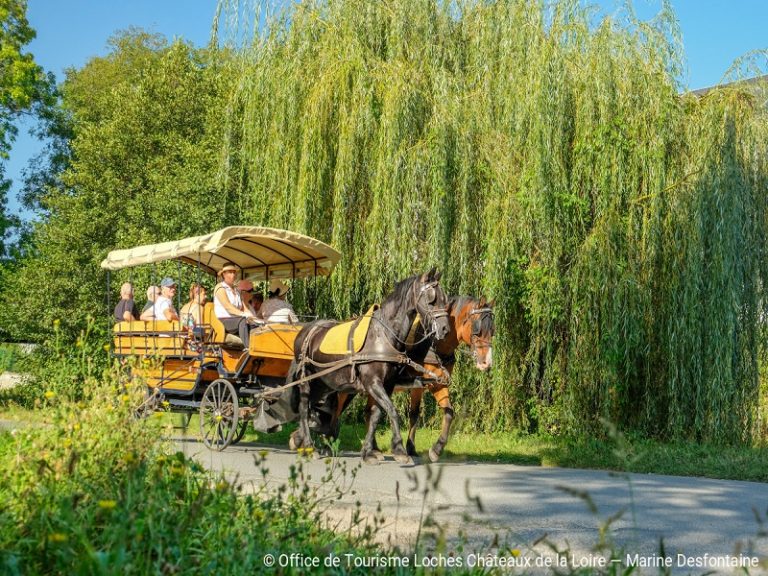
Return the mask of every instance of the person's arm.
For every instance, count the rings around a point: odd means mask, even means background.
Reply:
[[[141,313],[139,319],[145,321],[149,321],[154,319],[154,308],[150,307],[145,310],[145,311]]]
[[[166,320],[171,321],[175,321],[179,320],[179,317],[175,311],[171,306],[168,306],[163,312],[164,315]]]
[[[249,317],[250,314],[246,311],[241,310],[232,304],[227,296],[225,286],[220,286],[215,290],[214,297],[227,311],[232,317]]]
[[[130,310],[126,309],[123,313],[123,321],[129,321],[127,322],[133,321],[136,319],[135,318],[131,312]]]

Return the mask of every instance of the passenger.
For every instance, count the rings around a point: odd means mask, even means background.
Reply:
[[[147,290],[147,301],[142,310],[141,314],[140,319],[145,321],[154,319],[154,314],[153,307],[156,300],[160,293],[160,288],[154,285],[150,285]]]
[[[173,305],[173,298],[177,289],[177,284],[172,278],[166,277],[161,281],[160,286],[161,294],[156,299],[153,308],[153,317],[158,320],[174,321],[179,320],[179,316]]]
[[[283,281],[276,279],[272,279],[269,285],[269,298],[262,304],[257,317],[267,322],[282,323],[298,323],[298,318],[291,304],[285,298],[289,288]]]
[[[190,287],[190,298],[188,302],[183,305],[180,311],[180,316],[183,325],[191,328],[203,324],[203,311],[207,298],[206,288],[198,283],[193,283]]]
[[[137,309],[133,297],[134,295],[132,283],[126,281],[121,287],[120,291],[121,297],[114,310],[114,317],[116,322],[129,321],[136,321],[139,317],[139,313]]]
[[[214,313],[222,322],[227,333],[237,334],[244,345],[248,346],[250,329],[248,320],[254,316],[245,306],[239,290],[235,284],[235,280],[238,269],[235,265],[227,264],[218,272],[222,280],[214,289]]]
[[[263,303],[264,299],[263,294],[260,292],[253,292],[251,295],[251,307],[257,317]]]
[[[249,280],[241,280],[238,284],[238,290],[240,291],[244,306],[251,314],[255,318],[263,301],[263,297],[260,293],[254,292],[254,288],[253,283]]]

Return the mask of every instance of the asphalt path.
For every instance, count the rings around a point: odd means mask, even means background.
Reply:
[[[576,566],[603,568],[611,563],[611,548],[622,566],[637,565],[642,573],[658,573],[658,567],[668,568],[674,573],[734,573],[733,566],[747,567],[750,573],[765,573],[768,559],[768,484],[655,475],[617,474],[611,472],[470,462],[400,465],[389,458],[377,466],[361,465],[357,454],[345,453],[334,459],[302,458],[289,451],[247,443],[214,453],[192,438],[176,438],[177,448],[212,471],[221,472],[241,484],[244,490],[271,490],[285,483],[298,464],[307,481],[323,500],[329,523],[339,529],[346,528],[359,500],[363,514],[372,522],[380,505],[383,524],[377,531],[380,542],[405,550],[421,550],[447,562],[443,555],[462,557],[464,564],[480,561],[524,568],[533,572],[550,572],[568,562]],[[447,541],[445,548],[434,547],[441,530]],[[344,495],[338,500],[336,486],[341,486]],[[322,482],[323,476],[334,476],[334,482]],[[482,554],[469,557],[470,551]]]

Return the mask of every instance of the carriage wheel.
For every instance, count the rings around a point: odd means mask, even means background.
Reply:
[[[251,421],[242,419],[238,422],[237,431],[231,442],[232,445],[239,443],[244,437],[248,427]]]
[[[200,428],[203,442],[209,449],[222,450],[230,444],[237,428],[239,411],[237,394],[231,383],[224,379],[217,379],[207,387],[203,396],[200,407]]]

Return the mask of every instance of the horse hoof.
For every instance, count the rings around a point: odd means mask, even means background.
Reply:
[[[377,465],[382,461],[373,454],[369,454],[362,457],[363,462],[368,465]]]
[[[402,454],[393,454],[393,456],[396,461],[401,464],[413,465],[414,463],[413,459],[409,455],[400,453]]]
[[[428,452],[428,455],[429,459],[432,463],[436,463],[440,458],[440,453],[436,452],[434,448],[430,448]]]
[[[406,447],[406,451],[409,456],[413,457],[418,456],[418,452],[416,450],[415,446],[411,443],[409,442]]]
[[[299,447],[303,445],[303,440],[298,442],[297,438],[299,437],[299,431],[297,430],[292,433],[289,438],[289,449],[292,451],[296,451]]]
[[[380,462],[384,461],[385,460],[385,456],[384,455],[381,451],[377,450],[373,450],[370,452],[370,456],[374,457]]]

